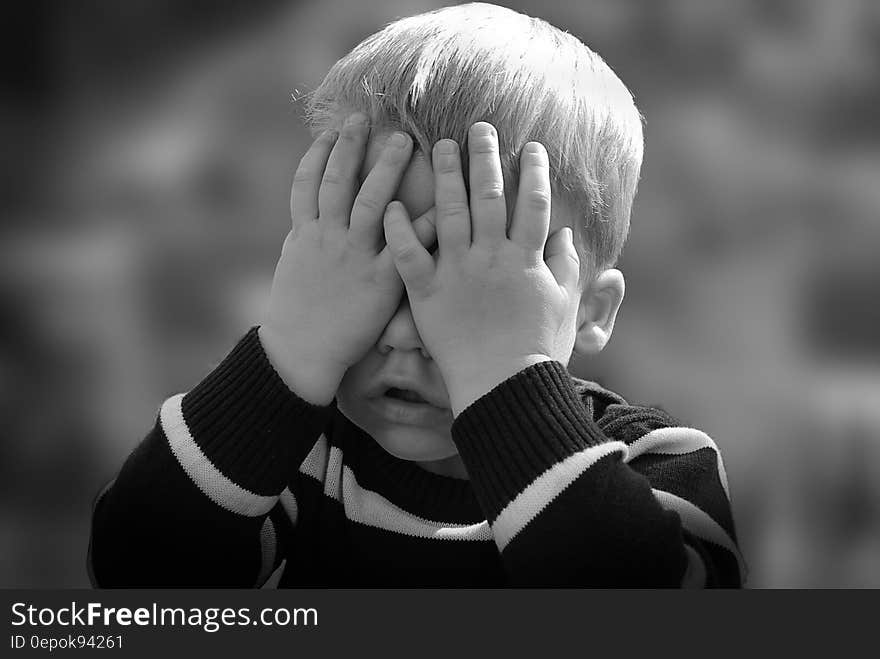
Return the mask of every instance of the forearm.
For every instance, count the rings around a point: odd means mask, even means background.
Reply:
[[[695,556],[687,544],[679,515],[660,504],[650,481],[627,465],[628,444],[606,437],[590,417],[572,387],[565,368],[557,362],[547,362],[524,369],[476,401],[459,416],[453,426],[453,436],[494,534],[511,582],[518,585],[570,586],[678,586],[688,581]]]
[[[252,586],[260,567],[260,530],[267,515],[296,474],[296,468],[320,435],[328,409],[314,407],[291,393],[269,365],[253,329],[209,376],[187,395],[171,397],[163,405],[156,426],[128,459],[113,484],[96,505],[93,522],[92,555],[95,577],[100,586],[220,586]]]

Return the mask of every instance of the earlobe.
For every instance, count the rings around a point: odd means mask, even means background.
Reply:
[[[582,356],[590,356],[598,354],[609,341],[614,328],[615,320],[625,294],[625,281],[622,273],[615,269],[608,269],[599,274],[586,288],[582,296],[577,315],[577,330],[574,348],[576,354]]]

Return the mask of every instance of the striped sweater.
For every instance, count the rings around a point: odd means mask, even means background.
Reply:
[[[618,395],[570,375],[560,362],[545,362],[525,368],[470,405],[452,424],[452,437],[465,464],[470,481],[433,474],[389,454],[332,405],[317,408],[291,392],[271,367],[253,328],[218,367],[190,392],[172,397],[162,405],[156,425],[95,500],[89,554],[90,577],[96,587],[227,587],[460,586],[663,587],[740,586],[745,570],[735,537],[726,476],[717,446],[704,432],[680,425],[661,410],[629,405]]]

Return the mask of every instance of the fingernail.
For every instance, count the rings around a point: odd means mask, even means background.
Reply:
[[[472,125],[471,129],[472,133],[476,136],[485,137],[491,137],[495,135],[495,131],[494,127],[490,124],[485,122],[479,122]]]
[[[368,119],[366,115],[360,112],[356,112],[349,116],[346,120],[346,125],[350,126],[363,125],[367,123]]]
[[[391,136],[389,140],[391,145],[397,148],[401,148],[406,146],[409,139],[407,135],[401,132],[394,132]]]
[[[450,155],[454,154],[458,152],[458,147],[457,143],[453,140],[449,139],[443,139],[438,141],[436,145],[437,153],[445,155]]]
[[[544,147],[540,143],[536,142],[530,142],[525,145],[524,149],[527,153],[536,154],[540,154],[544,151]]]

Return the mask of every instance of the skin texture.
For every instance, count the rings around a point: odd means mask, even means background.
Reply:
[[[299,167],[292,192],[293,229],[287,240],[276,272],[268,313],[259,333],[270,360],[293,391],[315,404],[327,404],[335,395],[340,411],[395,456],[414,461],[428,471],[458,478],[468,477],[450,436],[453,419],[474,400],[526,366],[551,358],[567,364],[573,347],[586,354],[600,351],[609,335],[624,291],[619,271],[605,271],[583,293],[577,289],[577,257],[567,229],[574,219],[566,207],[550,199],[548,160],[541,144],[529,143],[521,154],[521,179],[509,235],[495,128],[480,121],[469,134],[471,200],[466,197],[455,142],[440,140],[431,154],[413,153],[409,136],[400,148],[390,146],[391,129],[346,125],[339,140],[320,136]],[[394,377],[407,378],[438,410],[429,419],[402,419],[376,407],[377,388]]]

